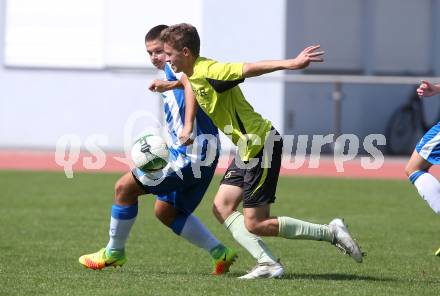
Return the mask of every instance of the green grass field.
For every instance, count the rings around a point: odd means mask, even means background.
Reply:
[[[278,199],[271,210],[274,215],[286,215],[319,223],[328,223],[333,217],[344,217],[354,235],[368,254],[363,264],[357,264],[328,243],[309,241],[296,241],[270,237],[265,241],[280,258],[286,269],[285,278],[277,280],[242,281],[235,278],[254,266],[254,260],[234,242],[228,231],[218,224],[211,213],[211,204],[219,179],[215,179],[196,213],[223,242],[238,249],[240,257],[227,276],[215,277],[210,275],[211,265],[209,256],[176,236],[153,217],[152,196],[141,197],[138,218],[127,245],[128,263],[122,268],[99,271],[86,270],[78,262],[78,257],[83,254],[96,251],[107,244],[110,209],[113,197],[113,186],[119,174],[76,174],[74,179],[67,179],[62,173],[0,172],[0,295],[440,295],[440,258],[433,256],[433,252],[440,246],[440,220],[418,196],[414,188],[406,181],[387,181],[281,177],[278,188]]]

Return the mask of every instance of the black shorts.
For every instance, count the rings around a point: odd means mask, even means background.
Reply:
[[[236,156],[222,178],[221,184],[231,185],[243,188],[243,208],[254,208],[275,202],[276,196],[276,190],[281,164],[283,141],[278,132],[274,128],[267,139],[264,146],[261,150],[254,158],[256,160],[251,160],[247,163],[244,163]]]

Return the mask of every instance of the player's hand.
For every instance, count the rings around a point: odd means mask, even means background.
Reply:
[[[155,92],[159,92],[161,93],[168,90],[170,86],[168,81],[160,80],[155,79],[150,85],[149,88],[150,91]]]
[[[191,130],[184,127],[182,130],[182,131],[179,136],[179,141],[185,146],[191,145],[193,142],[194,141],[191,137],[192,132]]]
[[[322,51],[317,51],[320,47],[320,45],[314,45],[306,48],[301,52],[300,52],[296,58],[289,60],[288,61],[288,65],[285,67],[290,70],[301,69],[305,68],[312,62],[323,62],[324,60],[322,56],[326,52]]]
[[[426,80],[422,80],[419,86],[416,91],[420,98],[433,96],[434,95],[437,93],[433,84]]]

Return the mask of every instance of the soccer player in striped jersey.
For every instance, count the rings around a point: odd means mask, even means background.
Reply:
[[[277,183],[281,164],[282,146],[282,139],[270,122],[257,113],[245,98],[238,85],[246,78],[281,70],[292,70],[305,68],[312,62],[321,62],[323,52],[318,52],[319,46],[310,46],[303,50],[296,58],[277,61],[265,61],[254,63],[222,63],[199,56],[200,40],[196,28],[188,24],[180,24],[169,27],[162,33],[161,38],[164,43],[164,49],[175,72],[184,72],[189,79],[199,105],[213,121],[217,127],[229,136],[238,149],[235,160],[230,166],[224,176],[214,201],[214,214],[232,233],[235,239],[245,246],[248,242],[240,240],[244,231],[243,226],[252,234],[262,236],[277,236],[289,239],[306,239],[328,241],[349,254],[356,262],[362,262],[363,254],[356,242],[352,239],[347,227],[342,219],[334,219],[328,225],[316,224],[288,217],[271,217],[270,212],[270,204],[274,202]],[[267,261],[259,260],[255,268],[240,278],[247,279],[281,277],[284,270],[278,261],[272,259]],[[243,215],[236,210],[241,201],[243,201]]]
[[[114,204],[112,208],[109,234],[110,238],[106,247],[95,253],[81,256],[78,261],[86,267],[92,269],[101,269],[108,266],[121,266],[126,262],[125,247],[128,236],[137,216],[138,208],[138,196],[145,194],[155,194],[156,198],[154,209],[156,217],[178,235],[194,245],[205,250],[211,255],[213,262],[213,274],[218,275],[228,272],[230,266],[236,259],[236,251],[224,246],[202,223],[199,219],[192,214],[202,199],[214,174],[218,160],[220,143],[217,129],[203,111],[197,109],[197,104],[185,105],[185,96],[194,96],[184,74],[179,78],[166,62],[166,57],[163,51],[163,43],[159,40],[160,33],[168,26],[160,25],[150,29],[145,38],[146,48],[153,65],[164,72],[166,81],[172,81],[171,86],[184,86],[173,90],[165,91],[166,84],[156,81],[150,88],[163,91],[161,94],[168,131],[172,141],[170,152],[169,165],[157,175],[146,173],[136,168],[123,176],[116,182]],[[185,124],[185,128],[190,128],[197,135],[205,135],[205,137],[196,137],[191,146],[192,139],[179,137],[182,133]],[[195,166],[199,168],[198,175],[192,171]],[[154,178],[159,178],[158,182],[151,182]]]
[[[416,146],[407,164],[405,171],[410,181],[417,189],[421,197],[425,200],[435,213],[440,214],[440,183],[434,176],[429,173],[430,166],[440,164],[440,121],[428,131],[425,134]],[[440,84],[434,84],[423,79],[417,90],[417,92],[420,98],[433,96],[439,94],[440,94]],[[436,256],[440,256],[440,247],[435,253]]]

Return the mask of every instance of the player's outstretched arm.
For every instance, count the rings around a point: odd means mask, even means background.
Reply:
[[[193,126],[197,110],[198,105],[189,81],[186,75],[182,74],[180,81],[184,88],[185,100],[185,116],[184,125],[179,137],[180,142],[184,145],[188,145],[192,144],[193,140],[191,136],[193,130]]]
[[[426,80],[422,80],[418,88],[417,89],[417,94],[421,97],[429,97],[440,93],[440,83],[438,84],[433,84],[430,82]]]
[[[305,68],[312,62],[323,62],[323,57],[324,51],[317,51],[320,47],[320,45],[314,45],[306,48],[298,54],[298,56],[292,59],[280,60],[264,61],[253,63],[245,63],[243,67],[243,77],[253,77],[280,70],[296,70]]]
[[[171,81],[161,80],[155,79],[149,86],[149,90],[155,92],[163,92],[171,90],[177,88],[181,88],[183,87],[181,82],[179,80],[175,81]]]

